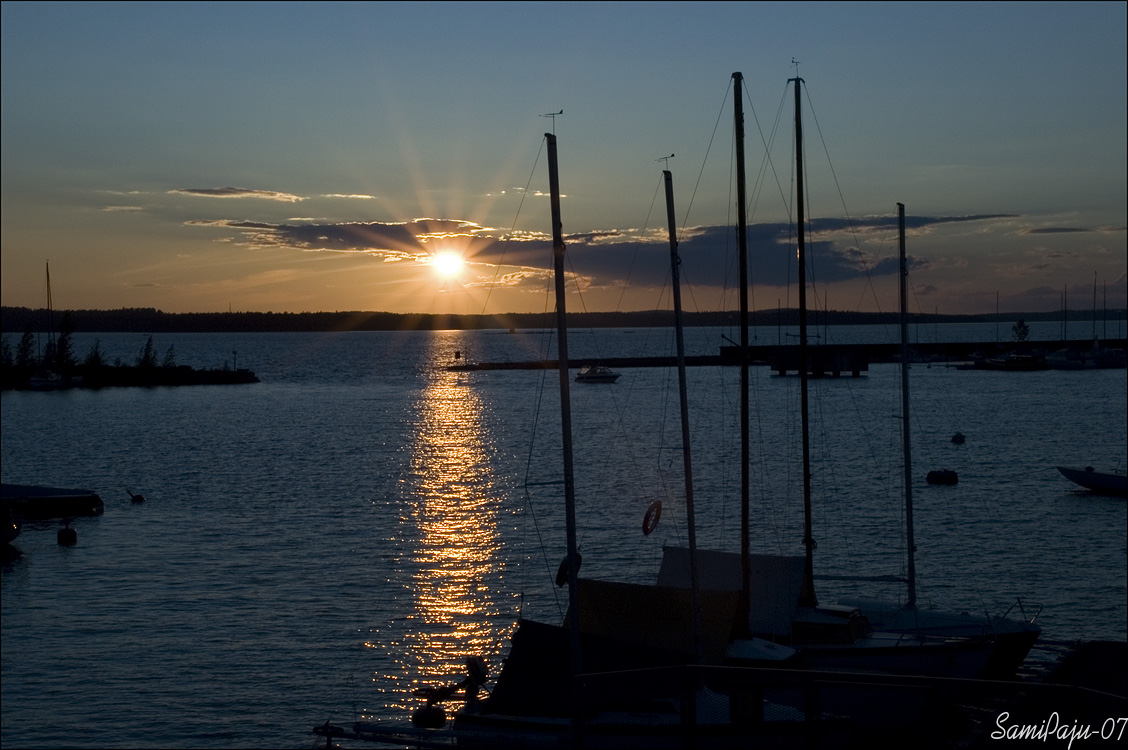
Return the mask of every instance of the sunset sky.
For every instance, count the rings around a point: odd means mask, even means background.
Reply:
[[[895,204],[908,206],[914,310],[964,313],[1003,311],[1048,311],[1091,306],[1095,279],[1113,307],[1125,307],[1128,207],[1128,15],[1126,3],[633,3],[271,4],[2,3],[2,304],[44,307],[48,261],[56,309],[153,307],[168,311],[344,311],[495,313],[546,310],[550,229],[543,133],[555,129],[559,142],[563,222],[575,292],[569,310],[612,311],[669,307],[665,210],[658,190],[666,155],[674,178],[688,309],[736,308],[731,72],[744,73],[754,307],[797,304],[789,222],[793,196],[793,105],[788,78],[803,76],[809,212],[815,217],[811,271],[820,304],[843,310],[896,309]]]

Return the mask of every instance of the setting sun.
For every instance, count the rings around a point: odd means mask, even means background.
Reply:
[[[456,277],[463,268],[464,262],[461,256],[452,252],[443,252],[432,257],[431,264],[434,268],[437,275],[445,279],[450,279]]]

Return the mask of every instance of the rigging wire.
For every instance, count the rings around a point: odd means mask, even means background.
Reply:
[[[864,263],[865,256],[861,253],[861,244],[858,238],[855,222],[847,207],[833,163],[830,157],[829,150],[810,97],[809,87],[804,84],[803,88],[807,95],[807,100],[815,126],[820,138],[834,184],[855,246],[863,260],[862,267],[866,277],[868,288],[873,296],[874,303],[878,313],[882,312],[880,301],[874,287],[869,265]]]
[[[616,416],[615,423],[616,435],[627,448],[629,466],[636,476],[636,483],[639,487],[644,484],[634,449],[634,442],[625,430],[627,406],[634,391],[633,379],[627,393],[626,403],[621,404],[614,389],[606,389],[612,404],[612,410]],[[571,276],[575,280],[577,296],[584,312],[588,312],[580,278],[573,263],[573,255],[566,256]],[[610,453],[603,453],[600,467],[593,484],[597,487],[604,483],[604,479],[615,457]],[[661,185],[660,181],[652,198],[643,229],[644,233],[649,227],[649,223]],[[594,328],[589,327],[596,350],[597,357],[602,358],[603,354],[601,338],[596,333]],[[632,268],[643,243],[641,239],[635,243],[635,251],[632,258]],[[659,481],[663,489],[660,496],[669,497],[663,478]],[[620,298],[620,305],[626,290],[625,283]],[[586,529],[581,535],[581,542],[586,534]],[[586,508],[590,505],[589,501],[584,503]]]
[[[530,476],[534,462],[534,453],[541,409],[546,388],[548,370],[542,370],[536,391],[537,397],[534,405],[533,422],[531,430],[523,485],[524,489],[525,504],[534,526],[535,533],[548,580],[552,580],[553,574],[552,567],[547,555],[547,550],[537,517],[532,496],[529,490],[531,485]],[[560,619],[563,621],[565,614],[557,587],[551,587]],[[553,341],[552,334],[543,337],[544,347],[543,358],[547,359]],[[548,313],[548,301],[551,295],[550,285],[546,277],[545,300],[544,311]],[[522,593],[521,606],[524,606],[524,597]]]
[[[509,230],[504,239],[499,260],[496,265],[494,277],[488,287],[482,306],[482,314],[485,314],[493,290],[497,285],[512,238],[516,230],[516,224],[522,211],[525,199],[529,193],[529,189],[544,150],[547,140],[542,137],[541,144],[520,199],[518,207]]]

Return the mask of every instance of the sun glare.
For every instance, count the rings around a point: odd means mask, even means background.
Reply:
[[[464,262],[461,256],[456,253],[450,252],[443,252],[432,257],[431,263],[437,275],[445,279],[450,279],[456,277],[463,268]]]

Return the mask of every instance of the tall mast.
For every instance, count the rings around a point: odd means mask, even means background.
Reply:
[[[671,261],[671,269],[678,371],[682,445],[685,488],[685,497],[690,564],[692,618],[694,657],[698,663],[703,662],[703,649],[700,620],[699,577],[698,570],[691,454],[690,443],[686,371],[679,272],[680,260],[678,256],[672,175],[669,170],[663,170],[664,177]]]
[[[570,392],[565,295],[564,257],[565,249],[562,232],[556,137],[546,133],[549,171],[555,284],[561,419],[567,546],[567,576],[569,591],[569,619],[571,666],[573,675],[583,672],[580,645],[578,590],[578,564],[572,434],[570,414]]]
[[[800,595],[800,605],[810,607],[818,605],[813,582],[813,552],[816,545],[812,530],[811,487],[808,382],[809,363],[808,358],[805,253],[803,166],[802,159],[801,88],[802,78],[788,79],[795,83],[795,137],[797,200],[797,249],[800,343],[800,372],[804,506],[804,531],[805,563],[803,583]]]
[[[1097,308],[1097,272],[1094,270],[1093,297],[1092,328],[1093,348],[1096,349],[1098,347],[1097,328],[1096,324],[1097,320],[1096,314]]]
[[[53,303],[49,267],[49,261],[45,261],[46,281],[46,299],[48,315],[48,343],[54,343]]]
[[[907,267],[905,237],[905,205],[898,202],[899,228],[900,287],[900,328],[901,342],[900,347],[903,435],[903,452],[907,563],[907,607],[914,607],[916,603],[915,545],[913,516],[910,420],[909,373],[909,352],[907,326]]]
[[[740,356],[741,490],[741,549],[742,571],[742,602],[739,622],[745,635],[749,629],[749,612],[751,593],[750,541],[750,443],[748,330],[749,326],[747,228],[746,211],[746,176],[745,172],[743,98],[742,73],[735,72],[731,75],[733,80],[737,194],[737,235],[739,255]]]

